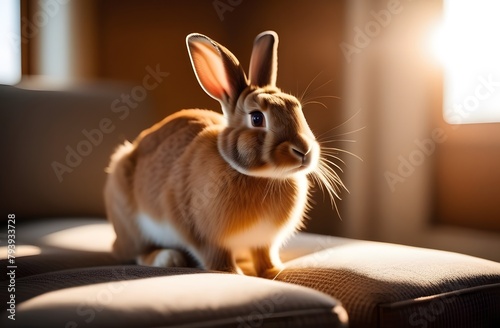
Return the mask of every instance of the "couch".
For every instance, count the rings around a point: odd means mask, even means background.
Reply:
[[[391,244],[300,232],[283,247],[280,255],[287,267],[272,279],[268,279],[202,270],[196,267],[176,268],[153,268],[118,261],[109,253],[115,233],[103,215],[102,188],[109,156],[118,143],[135,136],[158,119],[148,96],[126,110],[121,100],[133,90],[131,85],[111,83],[87,83],[53,90],[0,86],[0,152],[3,156],[1,173],[2,247],[1,267],[7,270],[1,277],[2,327],[347,327],[500,327],[500,263],[456,253]]]

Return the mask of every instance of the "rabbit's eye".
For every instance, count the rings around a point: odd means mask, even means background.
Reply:
[[[251,123],[253,127],[265,127],[265,117],[263,113],[259,111],[255,111],[251,113],[250,112],[251,118]]]

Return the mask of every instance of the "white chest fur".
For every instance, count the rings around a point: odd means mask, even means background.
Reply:
[[[276,237],[279,232],[279,227],[272,223],[264,219],[260,219],[257,223],[250,227],[240,232],[231,235],[226,238],[223,242],[223,244],[226,248],[234,250],[246,248],[249,248],[265,246],[270,246],[274,241]]]

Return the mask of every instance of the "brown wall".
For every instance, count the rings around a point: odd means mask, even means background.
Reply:
[[[442,122],[447,137],[444,143],[438,145],[435,170],[436,179],[435,222],[500,232],[500,123],[492,124],[448,125]]]

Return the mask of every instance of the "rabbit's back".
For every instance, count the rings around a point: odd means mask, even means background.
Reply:
[[[185,158],[189,158],[189,152],[200,146],[193,143],[208,127],[217,130],[224,128],[225,122],[223,116],[215,112],[206,110],[193,109],[191,110],[183,110],[169,116],[165,119],[142,133],[136,141],[137,162],[134,177],[134,195],[139,208],[148,212],[155,217],[163,217],[166,210],[172,210],[165,207],[164,197],[169,197],[168,192],[181,188],[179,184],[186,184],[186,180],[181,177],[187,173],[187,163]]]

